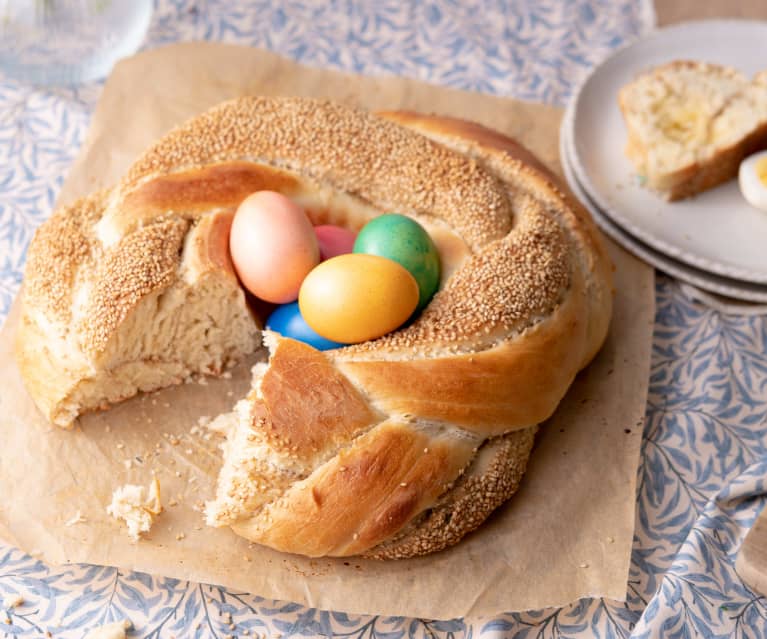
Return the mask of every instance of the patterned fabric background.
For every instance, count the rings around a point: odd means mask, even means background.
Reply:
[[[732,567],[742,539],[764,503],[767,454],[767,322],[764,317],[729,317],[687,300],[676,283],[660,275],[651,382],[639,482],[637,526],[626,603],[597,599],[583,600],[562,608],[502,615],[496,618],[443,621],[355,616],[316,610],[211,586],[93,566],[50,568],[20,551],[0,544],[0,597],[21,591],[25,605],[0,612],[0,632],[3,636],[81,638],[95,625],[126,616],[133,621],[136,637],[316,636],[377,637],[680,637],[767,637],[767,605],[739,581]],[[563,104],[585,71],[615,48],[651,28],[653,16],[648,0],[557,0],[394,2],[247,2],[159,0],[147,40],[149,47],[182,40],[211,39],[265,47],[308,64],[372,74],[399,74],[461,88]],[[74,90],[34,90],[0,79],[0,320],[4,317],[20,284],[25,250],[35,228],[50,214],[59,186],[84,137],[100,88],[99,83]]]

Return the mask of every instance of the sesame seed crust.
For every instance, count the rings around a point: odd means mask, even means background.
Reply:
[[[476,349],[476,339],[519,331],[539,318],[549,315],[569,286],[573,260],[570,246],[564,233],[555,221],[537,212],[535,201],[528,201],[520,210],[525,220],[509,235],[486,246],[482,252],[472,256],[451,277],[416,321],[407,327],[376,340],[351,346],[338,353],[338,360],[352,359],[382,351],[409,353],[413,348],[424,349],[435,345],[441,348],[446,344],[468,344],[471,350]]]
[[[255,511],[240,508],[236,519],[220,521],[248,539],[274,548],[314,556],[346,556],[358,554],[380,559],[399,559],[435,552],[454,544],[477,527],[518,488],[531,451],[538,424],[552,414],[579,369],[586,365],[604,340],[611,309],[610,266],[599,237],[588,217],[575,210],[542,169],[530,167],[503,150],[508,139],[496,135],[491,144],[479,144],[457,132],[453,121],[443,129],[441,118],[387,116],[462,154],[472,166],[492,176],[502,186],[509,209],[508,224],[498,236],[488,233],[480,244],[469,242],[470,254],[451,259],[449,275],[429,305],[413,323],[380,339],[330,351],[325,354],[387,419],[366,428],[365,432],[325,449],[314,467],[286,493]],[[441,489],[429,505],[414,507],[412,491],[417,476],[398,477],[392,489],[392,510],[356,513],[354,523],[347,520],[349,506],[370,495],[346,464],[346,456],[365,442],[380,444],[390,420],[401,420],[422,437],[399,452],[428,458],[440,449],[457,472],[439,477]],[[252,401],[275,404],[296,394],[292,384],[271,387],[267,396]],[[455,226],[442,211],[418,211],[420,219],[435,217]],[[308,516],[325,523],[308,538],[305,526]],[[322,488],[329,474],[338,477],[331,500]],[[230,503],[219,496],[209,512],[225,512]],[[378,468],[390,462],[389,453],[370,464]],[[280,347],[272,350],[271,366],[279,366]],[[423,130],[423,122],[434,123],[438,133]]]
[[[382,210],[395,210],[401,213],[436,215],[447,220],[472,247],[477,248],[506,234],[512,226],[510,204],[499,181],[471,159],[364,110],[351,108],[323,100],[284,98],[245,97],[216,107],[171,132],[136,162],[120,185],[120,192],[127,193],[144,181],[160,174],[173,173],[183,167],[201,166],[224,161],[253,160],[289,169],[376,204]]]
[[[30,248],[24,304],[39,335],[50,322],[61,324],[89,367],[119,361],[126,351],[110,347],[142,332],[155,304],[174,319],[190,307],[171,294],[198,286],[185,255],[190,246],[211,247],[204,276],[226,270],[224,224],[204,224],[216,215],[231,214],[250,187],[280,189],[305,203],[313,221],[330,219],[357,229],[374,215],[390,211],[411,215],[440,234],[444,281],[428,307],[409,325],[380,339],[301,359],[284,339],[247,398],[232,413],[216,500],[206,509],[209,524],[228,525],[251,540],[294,552],[400,558],[436,551],[457,542],[516,490],[532,446],[535,426],[553,411],[578,370],[589,361],[604,340],[610,313],[610,269],[596,233],[543,174],[491,145],[475,143],[454,124],[426,131],[418,123],[443,121],[421,115],[404,122],[324,101],[293,98],[241,98],[216,107],[169,133],[137,161],[118,185],[59,211],[42,227]],[[219,325],[229,330],[233,316],[246,334],[234,354],[253,350],[257,327],[229,270],[217,286],[237,289],[227,299],[242,299],[242,306]],[[306,514],[323,523],[323,545],[301,547],[306,520],[294,514],[293,493]],[[206,235],[192,241],[206,227],[219,228],[217,241]],[[118,401],[136,391],[132,387],[109,395]],[[378,504],[368,512],[359,503],[366,496]],[[413,460],[399,465],[395,476],[384,470],[398,460]],[[332,523],[345,515],[344,531]],[[153,353],[141,353],[151,367]],[[205,366],[218,371],[219,360]]]
[[[58,211],[45,223],[38,228],[28,251],[24,280],[25,303],[36,308],[49,317],[51,321],[66,324],[71,317],[72,290],[77,272],[92,250],[91,227],[102,211],[103,192],[96,193]]]
[[[180,249],[190,223],[183,219],[171,218],[138,230],[106,252],[97,267],[94,286],[77,329],[82,338],[83,351],[93,358],[103,352],[120,324],[139,301],[150,293],[167,288],[176,278],[176,272],[180,259]]]

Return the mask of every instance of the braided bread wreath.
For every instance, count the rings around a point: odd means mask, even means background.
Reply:
[[[314,224],[339,224],[357,230],[373,217],[389,210],[412,216],[428,229],[440,252],[443,273],[440,290],[414,323],[376,340],[323,353],[301,343],[265,332],[271,360],[255,366],[252,391],[214,424],[227,435],[216,499],[207,505],[207,521],[275,549],[311,556],[411,557],[453,545],[514,493],[525,469],[538,423],[551,415],[579,370],[591,360],[605,339],[612,305],[611,267],[600,238],[587,215],[572,207],[525,150],[496,132],[463,121],[401,112],[374,114],[321,100],[247,97],[221,104],[171,132],[135,162],[120,183],[60,209],[39,229],[29,249],[16,354],[29,394],[51,422],[68,428],[79,414],[178,382],[192,373],[216,373],[261,346],[260,322],[250,309],[229,260],[227,240],[233,212],[246,195],[263,188],[283,192],[303,206]]]

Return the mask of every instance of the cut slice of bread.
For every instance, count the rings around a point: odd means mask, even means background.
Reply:
[[[703,62],[675,61],[646,71],[620,90],[618,99],[628,130],[627,155],[648,187],[659,192],[672,201],[688,197],[736,177],[741,159],[754,152],[767,148],[767,70],[751,80],[732,68]]]

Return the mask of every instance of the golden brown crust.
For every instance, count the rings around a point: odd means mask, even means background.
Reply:
[[[719,151],[708,161],[701,163],[693,163],[676,172],[671,179],[671,183],[665,195],[670,202],[690,197],[728,181],[737,176],[740,164],[746,157],[767,147],[767,121],[765,124],[736,144]]]
[[[452,423],[485,438],[528,427],[541,422],[549,417],[570,385],[584,358],[583,350],[574,346],[585,344],[587,324],[582,317],[582,299],[586,295],[581,281],[572,282],[568,296],[553,312],[530,328],[519,339],[505,340],[496,346],[471,353],[443,357],[393,361],[379,360],[345,361],[339,353],[338,368],[363,389],[379,408],[390,414],[413,414],[425,419]]]
[[[352,193],[385,209],[397,210],[406,214],[431,213],[443,217],[474,247],[505,235],[510,227],[510,209],[501,187],[493,177],[460,155],[370,113],[322,100],[283,98],[246,97],[227,102],[206,112],[171,132],[136,162],[120,185],[120,191],[127,194],[145,181],[161,175],[173,174],[183,168],[249,160],[282,168],[328,185],[335,190]]]
[[[300,182],[296,176],[273,167],[235,161],[206,166],[161,176],[146,182],[126,195],[120,207],[112,212],[110,221],[124,233],[141,223],[164,215],[170,210],[193,218],[219,208],[235,208],[250,194],[259,190],[273,190],[288,194],[297,189]]]
[[[410,519],[433,503],[471,458],[473,442],[442,436],[431,436],[415,429],[409,424],[386,421],[342,451],[308,478],[287,490],[281,498],[266,507],[261,518],[236,522],[232,527],[239,534],[285,551],[314,556],[359,554],[399,531]]]
[[[361,391],[383,417],[360,434],[338,443],[335,454],[325,451],[287,491],[232,514],[218,510],[237,503],[226,498],[227,481],[219,486],[219,499],[208,506],[209,518],[218,525],[227,524],[247,538],[279,549],[311,555],[349,555],[361,553],[378,558],[401,558],[444,549],[472,530],[517,489],[529,455],[537,422],[549,417],[577,373],[595,354],[606,334],[611,304],[611,266],[599,234],[583,209],[575,209],[553,183],[553,177],[521,163],[530,153],[515,143],[481,127],[444,118],[386,113],[388,117],[460,152],[502,183],[512,208],[513,229],[503,238],[488,242],[470,255],[450,259],[451,274],[427,309],[410,326],[378,340],[329,352],[325,357]],[[390,479],[402,477],[392,457],[432,453],[434,445],[447,439],[454,450],[471,452],[462,462],[441,462],[450,472],[439,477],[443,488],[426,501],[417,503],[401,491],[378,493],[381,483],[391,490],[387,479],[379,478],[371,485],[355,474],[343,476],[340,460],[363,445]],[[389,447],[392,425],[421,436]],[[293,382],[270,388],[275,401],[294,396]],[[386,505],[384,518],[367,496]],[[366,502],[360,510],[349,494]],[[311,521],[311,527],[301,529],[302,521]],[[288,340],[278,340],[274,353]]]
[[[332,446],[335,450],[340,443],[348,442],[365,428],[380,420],[380,415],[373,411],[357,389],[343,374],[339,373],[324,354],[305,344],[292,340],[281,340],[273,351],[268,369],[260,380],[258,397],[252,401],[262,404],[265,415],[259,421],[260,436],[273,450],[300,458],[310,458]]]
[[[551,414],[578,370],[588,362],[605,338],[611,305],[610,265],[594,227],[555,187],[549,175],[526,164],[535,162],[521,146],[480,126],[448,119],[389,114],[384,118],[324,101],[268,98],[244,98],[221,105],[175,130],[141,157],[116,188],[74,206],[75,230],[67,230],[70,244],[80,231],[89,248],[73,262],[73,277],[60,281],[64,294],[50,295],[43,289],[25,299],[24,331],[45,348],[43,323],[56,321],[67,330],[66,312],[77,319],[76,349],[68,339],[46,368],[52,372],[67,352],[69,376],[83,376],[75,361],[87,368],[108,362],[99,372],[113,380],[134,354],[132,343],[160,313],[168,330],[151,350],[151,388],[189,370],[166,359],[183,332],[178,321],[215,293],[233,309],[215,327],[238,325],[244,336],[219,357],[252,348],[255,323],[244,313],[225,244],[233,207],[249,188],[280,188],[305,206],[313,222],[344,223],[355,229],[377,214],[393,210],[413,216],[429,229],[440,248],[444,274],[440,292],[414,323],[381,339],[323,354],[286,339],[274,339],[272,358],[253,390],[230,418],[218,496],[208,507],[208,520],[275,548],[310,555],[376,553],[400,557],[441,549],[478,525],[517,486],[531,446],[535,423]],[[83,407],[55,385],[43,388],[33,379],[28,386],[47,413],[65,407],[62,423]],[[117,401],[137,389],[116,383],[104,401]],[[447,512],[456,521],[440,536],[438,523]],[[44,231],[29,252],[39,254],[47,246]],[[64,315],[54,317],[47,308],[63,307]],[[218,371],[220,359],[203,366]],[[19,359],[33,361],[26,350]]]
[[[216,213],[210,214],[199,220],[196,226],[188,237],[187,241],[191,241],[193,245],[190,252],[190,259],[194,259],[193,269],[197,272],[202,273],[208,272],[225,273],[236,279],[236,275],[229,250],[229,236],[234,214],[232,208]]]
[[[396,535],[365,552],[365,556],[376,559],[401,559],[440,551],[457,543],[467,534],[479,527],[495,509],[499,507],[517,491],[526,469],[527,463],[533,447],[537,426],[516,431],[488,441],[478,452],[469,466],[450,489],[441,496],[435,505],[424,512]]]

